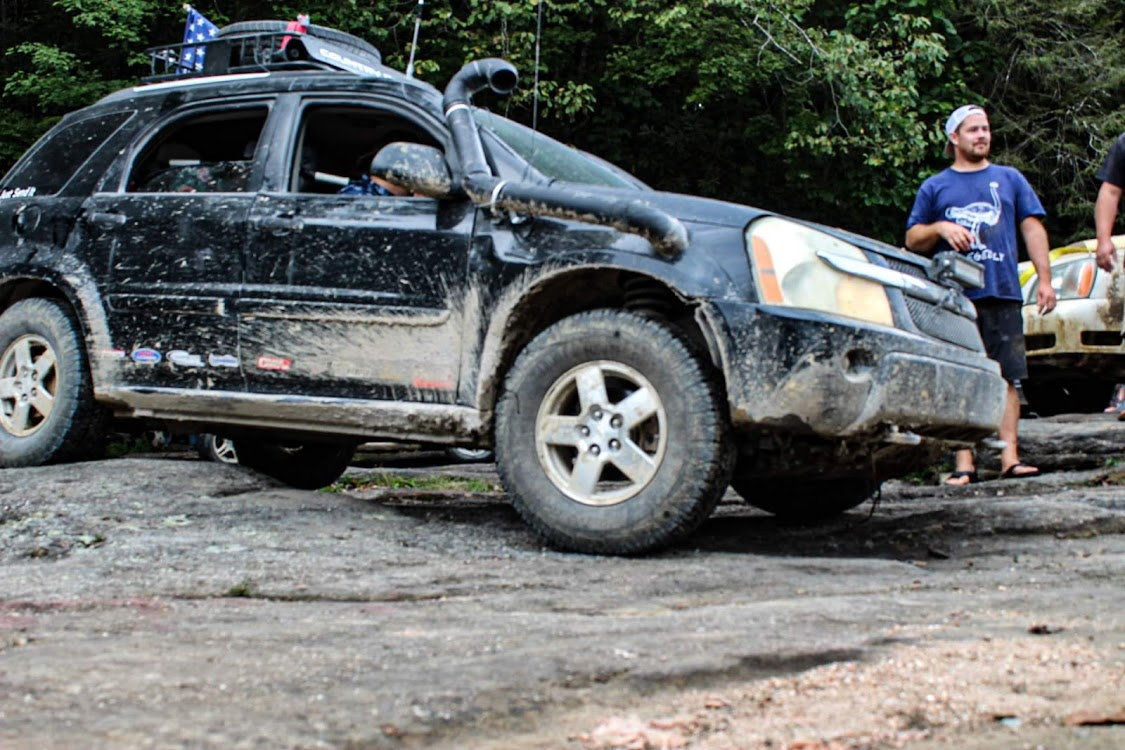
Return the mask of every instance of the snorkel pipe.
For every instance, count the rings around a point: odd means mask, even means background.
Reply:
[[[662,255],[675,258],[688,244],[687,230],[678,219],[636,198],[611,198],[568,186],[545,186],[523,182],[509,182],[493,176],[486,159],[471,108],[472,96],[486,88],[503,95],[511,92],[518,82],[518,71],[509,63],[495,57],[467,63],[449,82],[444,92],[443,109],[463,171],[462,187],[477,205],[539,216],[546,216],[608,226],[643,237]]]

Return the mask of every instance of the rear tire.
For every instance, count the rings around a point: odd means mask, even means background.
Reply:
[[[712,512],[728,482],[734,465],[725,404],[710,372],[677,334],[658,322],[619,310],[599,310],[571,316],[545,330],[528,345],[510,370],[497,410],[496,450],[499,473],[517,511],[548,542],[562,549],[595,554],[630,554],[650,551],[676,542],[694,531]]]
[[[208,433],[198,435],[199,441],[197,451],[201,459],[211,461],[228,464],[239,464],[239,459],[236,445],[233,440]]]
[[[737,477],[731,481],[732,488],[750,505],[770,513],[786,521],[800,523],[814,523],[832,518],[862,504],[871,497],[878,488],[879,482],[863,477],[852,477],[806,481],[776,481]]]
[[[82,332],[64,305],[54,300],[34,298],[14,303],[0,318],[0,467],[30,466],[98,458],[104,450],[105,430],[105,411],[94,401],[92,383]]]
[[[350,444],[298,443],[245,440],[237,441],[239,463],[272,477],[292,487],[303,489],[318,489],[332,484],[344,473],[354,453],[355,446]]]

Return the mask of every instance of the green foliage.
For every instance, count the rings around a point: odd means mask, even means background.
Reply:
[[[969,80],[990,108],[993,131],[993,149],[997,159],[1021,168],[1044,200],[1049,215],[1047,221],[1054,245],[1093,236],[1092,202],[1098,186],[1093,176],[1116,136],[1125,130],[1125,5],[1118,0],[1030,0],[1019,5],[990,0],[968,0],[962,6],[962,35],[975,63]]]
[[[905,216],[920,180],[943,167],[941,122],[952,108],[967,101],[982,102],[993,112],[995,160],[1024,168],[1051,214],[1048,225],[1056,241],[1089,234],[1094,171],[1115,134],[1125,129],[1125,6],[1118,0],[1030,0],[1022,5],[991,0],[775,0],[770,3],[735,0],[428,0],[415,62],[416,76],[440,88],[465,61],[483,56],[505,56],[522,71],[522,86],[507,100],[482,95],[481,102],[567,142],[617,162],[657,188],[708,195],[778,210],[901,242]],[[12,4],[0,22],[0,95],[10,115],[0,127],[1,171],[54,119],[146,74],[141,54],[146,45],[180,39],[184,17],[181,3],[173,0],[45,0]],[[313,22],[362,36],[381,48],[386,65],[403,70],[410,55],[416,5],[412,0],[328,0],[315,4],[253,0],[200,0],[195,6],[218,24],[262,18],[290,18],[311,10]],[[544,32],[535,39],[541,9]]]
[[[381,472],[361,476],[345,475],[332,485],[321,491],[328,492],[344,492],[352,490],[381,489],[404,489],[474,493],[499,492],[503,489],[495,483],[480,478],[452,476],[433,476],[417,477]]]

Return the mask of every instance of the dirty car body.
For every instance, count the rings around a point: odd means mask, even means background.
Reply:
[[[1100,412],[1108,401],[1114,384],[1125,382],[1125,320],[1123,316],[1125,280],[1119,268],[1111,273],[1097,267],[1094,255],[1096,241],[1091,239],[1051,250],[1052,282],[1059,300],[1055,311],[1049,315],[1039,315],[1036,310],[1036,286],[1039,279],[1029,261],[1021,264],[1022,289],[1024,298],[1023,315],[1029,377],[1023,387],[1031,409],[1043,416],[1063,412]],[[1125,234],[1111,238],[1119,252],[1125,252]]]
[[[927,259],[856,235],[732,203],[653,191],[621,170],[472,105],[479,90],[511,91],[516,70],[498,59],[469,63],[442,92],[384,67],[361,46],[326,47],[311,30],[276,64],[237,65],[249,38],[258,50],[277,43],[257,25],[250,33],[219,34],[233,49],[208,55],[205,75],[158,77],[70,115],[25,155],[0,185],[0,466],[76,459],[95,454],[106,416],[151,419],[179,430],[204,430],[236,439],[241,461],[298,486],[318,486],[336,479],[356,443],[385,439],[495,448],[501,476],[521,514],[553,545],[588,552],[632,553],[671,544],[701,524],[730,482],[751,503],[783,515],[812,518],[862,503],[883,479],[912,470],[951,446],[973,444],[997,429],[1005,390],[996,366],[983,355],[973,313],[956,280],[976,273],[960,261]],[[337,191],[369,169],[411,190],[404,196],[346,195]]]

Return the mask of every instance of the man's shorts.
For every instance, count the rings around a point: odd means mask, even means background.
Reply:
[[[1018,301],[990,298],[973,300],[977,313],[977,323],[987,356],[999,363],[1002,375],[1009,383],[1026,379],[1028,375],[1021,309],[1022,303]]]

